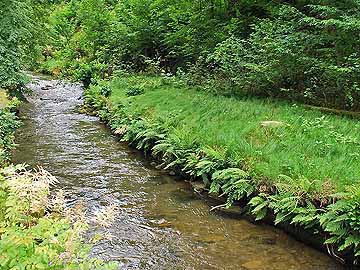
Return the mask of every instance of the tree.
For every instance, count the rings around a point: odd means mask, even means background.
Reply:
[[[30,42],[32,38],[31,32],[30,30],[32,26],[31,15],[31,7],[28,1],[10,0],[2,0],[0,3],[0,26],[1,24],[0,33],[0,87],[7,88],[13,88],[21,85],[24,81],[24,77],[21,72],[22,64],[22,59],[26,51],[28,51]]]

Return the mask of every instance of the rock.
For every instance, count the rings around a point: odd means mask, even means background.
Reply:
[[[49,90],[53,87],[51,85],[47,85],[40,88],[43,90]]]
[[[171,176],[175,176],[177,174],[173,171],[170,171],[169,174]]]
[[[290,125],[280,121],[262,121],[260,124],[261,127],[270,128],[275,128],[284,126],[288,126]]]
[[[196,192],[200,193],[206,191],[208,191],[205,184],[203,182],[195,181],[197,182],[193,181],[195,182],[190,182],[192,189]]]
[[[225,240],[225,236],[222,234],[212,234],[205,236],[198,240],[200,243],[211,244],[217,243]]]
[[[262,243],[268,245],[275,245],[276,243],[276,239],[272,238],[264,238],[263,240],[262,238]]]
[[[156,161],[155,163],[154,161],[150,163],[150,166],[155,167],[157,166]]]
[[[151,221],[153,225],[154,226],[160,228],[168,228],[172,226],[171,222],[170,222],[165,219],[161,219],[159,220],[151,220]]]
[[[116,129],[114,132],[115,135],[121,135],[119,136],[125,135],[125,134],[127,131],[127,126],[123,126],[121,127]]]

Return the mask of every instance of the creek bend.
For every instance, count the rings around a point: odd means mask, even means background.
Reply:
[[[77,113],[77,107],[82,104],[82,89],[80,85],[33,75],[32,81],[28,86],[32,92],[20,109],[20,115],[23,125],[17,133],[17,149],[12,160],[16,163],[26,163],[33,167],[41,165],[60,180],[58,187],[65,191],[69,204],[74,204],[78,201],[84,201],[87,209],[92,210],[111,203],[118,205],[120,210],[116,220],[109,230],[113,237],[109,240],[102,240],[93,249],[93,254],[107,260],[119,261],[121,269],[184,269],[205,270],[210,269],[265,270],[331,270],[344,269],[327,256],[293,239],[277,229],[264,225],[254,225],[245,220],[232,218],[208,211],[212,205],[193,194],[188,184],[168,176],[165,172],[152,168],[149,164],[138,152],[119,142],[97,118]]]

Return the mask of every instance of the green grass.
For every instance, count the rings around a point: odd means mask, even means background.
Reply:
[[[166,79],[157,77],[145,77],[137,76],[116,79],[111,82],[112,93],[110,98],[113,103],[125,103],[130,114],[141,114],[150,119],[165,118],[169,115],[176,115],[177,123],[175,129],[170,131],[186,141],[196,141],[203,147],[209,147],[226,155],[230,159],[253,174],[274,183],[284,178],[280,175],[290,176],[294,181],[305,178],[317,185],[319,190],[324,193],[346,190],[346,186],[358,183],[360,178],[360,123],[353,119],[307,110],[299,105],[293,105],[272,100],[246,99],[241,100],[237,99],[213,95],[185,87],[180,84],[170,82]],[[261,127],[262,121],[280,121],[286,124],[281,127]],[[140,95],[128,97],[126,92],[135,87],[139,87],[145,91]]]

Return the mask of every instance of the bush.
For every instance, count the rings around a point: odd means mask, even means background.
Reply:
[[[72,209],[66,209],[65,204],[64,193],[60,191],[53,195],[50,194],[50,187],[56,184],[56,179],[47,172],[40,168],[34,171],[29,171],[21,165],[13,166],[2,169],[0,175],[0,268],[6,270],[29,269],[106,269],[117,269],[116,264],[106,264],[100,260],[88,258],[91,245],[87,244],[84,236],[89,227],[88,219],[84,214],[84,209],[79,205]],[[105,210],[98,212],[95,216],[96,223],[106,227],[115,217],[114,207],[110,206]]]
[[[15,130],[19,127],[20,123],[17,118],[14,112],[11,112],[12,109],[17,107],[18,101],[15,97],[5,109],[0,109],[0,167],[4,166],[10,159],[11,155],[10,154],[11,150],[15,147],[14,140],[14,136]]]
[[[214,81],[224,79],[228,82],[227,86],[234,88],[233,93],[239,95],[244,94],[274,96],[297,100],[317,105],[356,110],[360,109],[359,85],[360,81],[360,66],[357,49],[360,45],[360,39],[349,38],[359,31],[359,27],[353,13],[334,3],[326,6],[308,5],[297,7],[293,7],[289,5],[280,5],[273,9],[273,19],[263,19],[253,26],[253,31],[247,39],[232,36],[218,45],[214,52],[208,58],[208,65],[213,66]],[[353,1],[348,1],[354,5],[354,9],[359,10],[360,6]],[[224,91],[220,86],[219,91]]]

